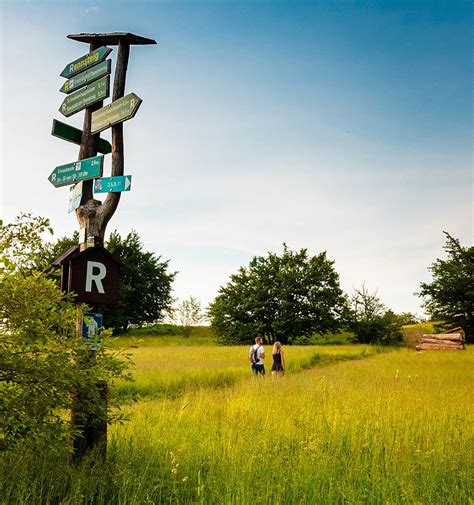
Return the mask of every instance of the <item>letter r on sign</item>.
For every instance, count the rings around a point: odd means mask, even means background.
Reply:
[[[93,261],[87,261],[86,280],[85,292],[92,292],[92,283],[94,282],[99,293],[103,294],[105,293],[102,281],[106,277],[107,270],[104,264],[99,262]]]

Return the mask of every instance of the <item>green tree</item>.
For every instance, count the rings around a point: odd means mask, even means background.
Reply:
[[[404,312],[402,313],[397,315],[401,325],[403,326],[407,325],[411,325],[422,322],[422,318],[415,314],[410,312]]]
[[[55,260],[71,248],[78,245],[79,241],[79,234],[76,230],[71,237],[64,236],[53,242],[43,242],[40,250],[36,253],[33,267],[38,271],[45,272],[49,271],[54,260]],[[60,278],[60,270],[56,271],[54,276]]]
[[[403,320],[392,311],[387,309],[378,296],[377,291],[370,293],[363,283],[361,289],[355,289],[350,301],[350,306],[347,313],[347,317],[348,327],[354,334],[353,340],[359,343],[372,343],[387,344],[398,343],[402,341],[403,335],[401,329]]]
[[[279,256],[273,253],[253,258],[247,267],[241,267],[237,273],[232,275],[227,285],[221,287],[217,296],[208,311],[212,327],[221,340],[228,343],[248,342],[256,336],[263,336],[267,342],[279,341],[288,344],[294,337],[309,336],[315,332],[324,333],[337,330],[340,325],[340,316],[343,310],[345,298],[339,285],[339,277],[333,266],[334,262],[327,259],[325,252],[310,257],[305,248],[295,252],[289,250],[283,243],[283,253]]]
[[[171,318],[174,323],[180,326],[182,335],[186,338],[189,338],[194,327],[204,320],[203,314],[199,300],[192,296],[188,298],[183,300],[170,310],[169,313]]]
[[[432,282],[420,283],[421,291],[417,294],[424,299],[424,306],[428,314],[436,318],[441,317],[445,322],[447,328],[461,326],[464,330],[468,341],[474,341],[474,313],[473,308],[474,292],[473,271],[474,263],[474,246],[465,247],[461,245],[459,239],[453,238],[448,232],[443,232],[446,236],[446,242],[443,248],[447,254],[447,259],[436,259],[429,269],[432,274]]]
[[[157,256],[153,253],[144,251],[140,238],[136,231],[132,231],[124,239],[114,230],[106,244],[107,250],[123,263],[124,267],[121,277],[121,284],[119,294],[119,301],[117,305],[106,305],[98,307],[104,318],[104,324],[108,327],[112,327],[116,333],[123,332],[131,325],[140,325],[162,321],[173,302],[172,293],[172,284],[177,272],[168,272],[169,261],[160,261],[161,256]]]
[[[94,390],[93,385],[100,380],[106,382],[123,375],[124,364],[103,347],[94,353],[95,359],[84,364],[84,355],[91,352],[81,339],[76,338],[76,326],[77,314],[73,303],[64,297],[56,282],[34,269],[38,255],[43,246],[41,235],[51,230],[48,220],[23,214],[13,223],[0,226],[0,450],[12,449],[15,445],[28,442],[38,444],[42,443],[53,449],[66,447],[63,443],[72,433],[72,425],[63,412],[71,407],[71,397],[79,388]]]

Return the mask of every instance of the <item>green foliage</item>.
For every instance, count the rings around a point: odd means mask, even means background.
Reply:
[[[355,289],[351,299],[351,306],[348,311],[348,324],[349,328],[354,334],[352,341],[360,343],[392,344],[401,342],[403,338],[402,327],[402,318],[386,308],[379,298],[376,291],[371,294],[363,284],[362,289]]]
[[[141,336],[145,337],[152,336],[160,336],[181,335],[181,329],[178,325],[157,323],[157,324],[146,325],[134,328],[130,328],[126,335],[135,336]]]
[[[410,312],[404,312],[400,314],[396,314],[402,326],[409,325],[417,324],[421,322],[422,322],[422,318],[415,314]]]
[[[15,223],[0,226],[0,450],[12,449],[17,444],[28,442],[58,448],[65,448],[62,444],[72,432],[71,424],[63,412],[70,407],[72,393],[81,389],[92,390],[97,381],[106,381],[122,376],[123,363],[103,349],[94,353],[95,360],[83,359],[92,353],[81,339],[75,338],[77,314],[73,303],[65,298],[54,280],[49,279],[33,269],[42,243],[41,234],[50,230],[48,220],[25,214],[19,217]]]
[[[65,236],[53,242],[43,242],[41,245],[41,249],[36,252],[34,259],[34,268],[39,271],[44,272],[48,271],[50,269],[53,262],[72,247],[77,245],[79,242],[79,234],[77,231],[73,233],[72,237],[67,237]],[[57,270],[54,274],[49,276],[52,277],[60,278],[60,270]]]
[[[173,321],[180,326],[183,337],[189,338],[193,330],[193,327],[199,324],[203,319],[203,314],[199,300],[192,296],[183,300],[175,307],[171,309],[169,313]]]
[[[144,251],[140,238],[135,231],[130,232],[124,239],[115,230],[110,236],[106,246],[109,252],[124,264],[125,268],[122,273],[118,304],[100,306],[99,311],[103,314],[105,325],[114,328],[114,333],[126,332],[130,325],[140,325],[163,320],[172,303],[172,284],[177,272],[169,273],[168,269],[169,261],[160,261],[161,256],[157,257],[154,253]]]
[[[315,331],[322,333],[337,331],[339,327],[339,318],[344,305],[344,297],[339,285],[339,277],[333,266],[334,262],[327,259],[325,252],[309,257],[306,248],[296,252],[290,251],[284,243],[283,255],[268,253],[267,257],[254,257],[248,267],[241,267],[237,274],[232,275],[227,285],[220,288],[219,293],[209,309],[209,315],[213,329],[221,340],[227,343],[249,342],[256,336],[263,336],[267,342],[279,341],[286,344],[292,338],[312,335]]]
[[[433,279],[431,283],[421,283],[419,295],[424,298],[424,306],[428,313],[434,317],[441,317],[445,322],[447,328],[460,326],[465,330],[467,341],[474,341],[474,313],[473,309],[474,291],[473,272],[474,260],[474,246],[466,247],[461,245],[459,240],[454,238],[445,231],[446,241],[444,248],[447,254],[447,259],[436,259],[429,269],[432,274]]]

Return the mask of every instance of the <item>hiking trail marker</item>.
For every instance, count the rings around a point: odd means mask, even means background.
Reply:
[[[94,180],[94,193],[100,193],[119,192],[130,191],[131,187],[131,181],[132,175],[124,176],[107,177]]]
[[[62,71],[60,75],[61,77],[70,78],[78,74],[83,71],[92,67],[103,61],[110,53],[112,49],[104,46],[94,50],[83,56],[66,65],[66,66]]]
[[[138,110],[143,100],[134,93],[131,93],[92,113],[91,131],[92,135],[98,133],[116,124],[124,122],[134,117]]]
[[[59,91],[63,93],[69,94],[74,91],[102,77],[109,75],[111,72],[111,60],[107,60],[90,69],[85,71],[66,81],[60,89]]]
[[[98,80],[65,97],[65,98],[59,109],[59,110],[64,116],[68,117],[108,97],[110,92],[110,76],[105,76]]]
[[[131,176],[124,176],[124,153],[123,122],[134,117],[143,100],[133,93],[124,96],[126,77],[131,46],[156,44],[155,40],[126,32],[84,33],[67,35],[69,39],[89,44],[89,52],[65,66],[60,75],[66,79],[59,91],[66,95],[58,111],[67,117],[85,109],[82,130],[53,119],[52,135],[80,146],[78,161],[56,167],[48,178],[55,187],[73,185],[69,192],[69,212],[75,211],[80,230],[79,244],[53,262],[53,266],[61,267],[61,287],[64,292],[74,292],[78,318],[76,333],[78,339],[83,337],[83,329],[90,341],[103,324],[94,311],[83,316],[83,303],[91,305],[104,303],[114,305],[118,303],[120,279],[120,264],[103,246],[106,227],[118,206],[122,192],[130,190]],[[79,463],[91,449],[95,449],[97,457],[105,464],[107,445],[107,408],[108,384],[99,380],[89,392],[77,388],[72,394],[71,423],[75,429],[72,441],[71,463]],[[112,49],[106,46],[118,46],[113,85],[112,102],[104,107],[103,100],[108,98],[111,90],[110,85],[111,61],[106,59]],[[111,161],[111,177],[102,179],[104,159],[98,152],[105,154],[113,153]],[[94,198],[94,186],[93,179],[97,179],[98,192],[108,192],[103,202]],[[99,137],[98,132],[111,127],[111,143]],[[93,343],[89,350],[99,350],[98,343]],[[93,366],[92,358],[87,354],[88,366]]]
[[[100,155],[94,157],[70,163],[56,167],[50,175],[48,179],[55,187],[59,187],[67,185],[73,184],[79,181],[101,177],[103,169],[104,155]]]

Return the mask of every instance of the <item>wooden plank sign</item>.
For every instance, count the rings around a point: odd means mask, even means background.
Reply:
[[[131,93],[92,113],[91,126],[91,133],[95,134],[112,126],[130,119],[134,117],[138,110],[143,100],[133,93]]]
[[[51,134],[56,137],[69,142],[79,145],[81,144],[82,136],[83,132],[81,130],[55,119],[54,118],[53,122]],[[98,138],[97,147],[98,152],[104,154],[110,154],[112,150],[110,142],[104,139]]]
[[[65,116],[68,117],[82,110],[91,105],[108,97],[109,95],[110,76],[106,76],[67,96],[66,97],[58,110]]]
[[[56,187],[74,184],[79,181],[101,177],[103,169],[104,156],[102,155],[97,156],[81,160],[56,167],[47,179]]]
[[[103,46],[89,53],[66,65],[60,75],[62,77],[69,78],[102,62],[110,53],[113,49]]]
[[[98,79],[111,73],[111,60],[107,60],[90,69],[83,72],[73,77],[65,82],[59,91],[63,93],[69,94],[74,91]]]

